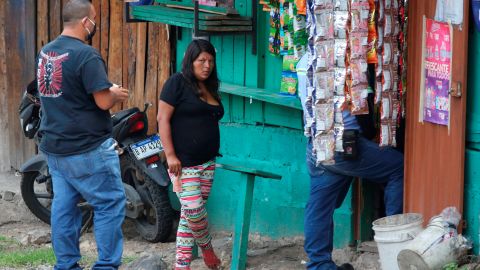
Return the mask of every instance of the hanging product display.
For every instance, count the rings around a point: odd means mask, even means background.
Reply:
[[[274,55],[283,57],[283,61],[282,76],[280,88],[280,94],[291,95],[297,95],[298,81],[296,70],[296,65],[301,57],[306,53],[307,41],[308,35],[306,31],[306,0],[293,0],[265,1],[263,0],[259,3],[263,5],[263,10],[269,12],[270,18],[269,43],[269,52]]]
[[[377,25],[378,40],[377,45],[377,55],[378,63],[376,67],[376,82],[375,87],[376,92],[375,103],[380,106],[380,131],[379,142],[380,146],[396,146],[396,133],[403,111],[403,81],[405,77],[404,68],[404,49],[405,45],[404,41],[405,19],[405,4],[403,0],[381,0],[376,3],[376,8],[378,12]]]
[[[381,146],[395,146],[397,127],[403,114],[405,68],[404,53],[405,5],[403,0],[311,0],[307,6],[308,57],[307,82],[307,109],[304,113],[305,117],[305,134],[311,137],[313,142],[313,150],[318,163],[333,164],[334,152],[343,152],[342,136],[344,132],[342,110],[349,109],[352,115],[368,114],[378,110],[377,126],[379,130],[378,140]],[[374,94],[376,108],[369,108],[368,96]]]
[[[314,153],[318,163],[332,162],[335,151],[343,151],[342,135],[344,130],[342,112],[345,105],[345,81],[346,73],[345,56],[348,45],[346,27],[348,19],[348,0],[319,0],[310,2],[307,6],[307,22],[309,62],[307,73],[307,103],[313,108],[305,112],[306,123],[305,128],[305,134],[312,137]]]

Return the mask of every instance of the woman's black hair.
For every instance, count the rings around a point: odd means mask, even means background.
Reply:
[[[211,55],[212,55],[215,63],[212,71],[210,75],[204,82],[205,85],[210,94],[218,101],[220,101],[219,90],[219,81],[217,73],[216,62],[216,52],[214,47],[209,41],[201,39],[194,39],[189,45],[186,50],[182,63],[182,73],[185,78],[193,85],[195,90],[197,90],[196,94],[200,96],[200,91],[198,85],[198,81],[194,74],[193,67],[193,63],[199,56],[203,51]]]

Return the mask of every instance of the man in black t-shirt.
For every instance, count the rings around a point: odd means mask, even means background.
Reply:
[[[54,269],[81,269],[77,263],[81,259],[79,241],[82,217],[77,204],[83,196],[94,208],[94,229],[98,252],[98,259],[92,269],[117,269],[121,263],[123,248],[123,239],[121,227],[124,219],[125,207],[125,194],[121,180],[118,156],[115,151],[116,142],[111,138],[112,125],[109,110],[114,104],[128,99],[128,90],[114,85],[108,80],[105,64],[97,50],[86,44],[92,37],[96,29],[95,18],[97,13],[89,0],[71,0],[63,7],[63,31],[60,36],[42,48],[37,59],[37,81],[42,107],[42,119],[39,131],[41,138],[39,148],[46,156],[53,185],[54,196],[51,210],[52,244],[57,261]]]

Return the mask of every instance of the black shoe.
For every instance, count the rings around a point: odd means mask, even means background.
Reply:
[[[347,263],[343,264],[342,265],[337,267],[338,270],[354,270],[353,266],[351,264]]]

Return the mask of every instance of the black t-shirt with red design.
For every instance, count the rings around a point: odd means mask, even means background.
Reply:
[[[97,50],[76,38],[62,35],[43,47],[37,58],[37,74],[36,74],[42,109],[41,125],[39,130],[41,137],[40,150],[53,155],[73,155],[87,152],[94,149],[111,136],[112,124],[109,111],[100,109],[96,104],[93,96],[94,92],[109,88],[113,85],[108,79],[105,64]]]

